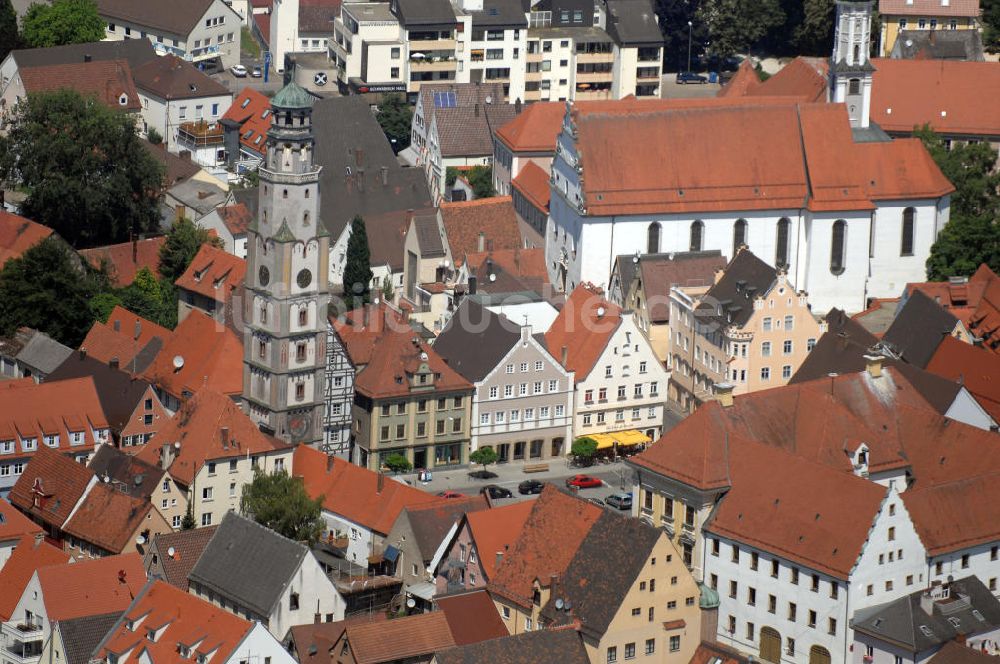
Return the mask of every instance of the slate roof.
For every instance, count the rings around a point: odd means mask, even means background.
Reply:
[[[520,326],[504,317],[492,312],[473,301],[464,299],[434,343],[434,349],[450,367],[472,382],[483,381],[488,375],[519,341],[521,337]]]
[[[508,636],[509,632],[500,617],[499,613],[488,592],[483,589],[454,595],[435,597],[435,603],[440,611],[444,613],[456,645],[464,645]]]
[[[22,536],[13,552],[0,571],[0,619],[6,621],[11,619],[25,588],[37,569],[47,566],[67,563],[71,558],[69,553],[50,544],[32,534]]]
[[[890,56],[896,59],[939,59],[977,61],[983,61],[983,44],[978,30],[900,30]]]
[[[134,282],[137,273],[143,268],[148,268],[155,276],[159,276],[159,252],[165,241],[165,235],[151,238],[141,239],[134,241],[81,250],[78,253],[92,266],[99,269],[103,263],[107,265],[112,283],[118,287],[124,287]]]
[[[30,337],[15,357],[19,362],[45,374],[49,374],[62,364],[72,353],[72,349],[53,339],[46,334],[36,330],[30,330]]]
[[[426,209],[434,207],[422,169],[404,168],[400,165],[367,102],[358,95],[318,100],[313,107],[313,126],[316,139],[315,162],[322,167],[320,187],[322,191],[320,217],[333,238],[338,239],[355,214],[366,219],[389,212]],[[381,168],[385,169],[386,186],[382,184]]]
[[[438,651],[456,645],[446,618],[443,612],[432,612],[412,615],[383,622],[348,622],[345,627],[345,638],[350,644],[353,660],[359,664],[379,664],[383,662],[406,660],[411,658],[426,657]]]
[[[898,353],[901,358],[912,364],[921,368],[926,367],[944,338],[952,334],[959,321],[954,315],[944,309],[920,291],[915,291],[900,307],[892,324],[882,337],[883,341],[891,345]]]
[[[701,298],[695,313],[700,325],[713,326],[718,330],[731,326],[739,328],[746,324],[754,313],[754,298],[766,296],[777,279],[776,270],[747,249],[742,249],[728,264],[722,277]]]
[[[57,624],[62,640],[64,654],[67,664],[87,664],[95,650],[123,613],[116,611],[110,613],[87,616],[63,621]]]
[[[484,251],[493,251],[520,248],[522,242],[515,211],[510,197],[494,197],[462,202],[448,202],[441,205],[440,210],[448,242],[456,268],[466,260],[468,254]]]
[[[438,652],[436,658],[437,664],[480,664],[487,661],[493,664],[523,664],[527,662],[534,664],[588,664],[589,660],[580,633],[572,629],[560,629],[525,632],[517,635],[456,647]]]
[[[127,39],[119,41],[102,41],[42,48],[26,49],[19,49],[11,52],[19,68],[28,68],[84,62],[86,55],[93,61],[122,60],[126,61],[132,69],[157,57],[151,42],[147,39]]]
[[[141,111],[142,107],[128,62],[123,60],[100,60],[96,61],[68,63],[26,68],[22,66],[18,72],[25,90],[27,94],[51,92],[66,88],[73,89],[85,97],[92,96],[109,108],[137,112]],[[124,105],[119,102],[123,94],[127,101]]]
[[[422,258],[428,258],[444,256],[445,254],[443,231],[439,227],[437,216],[424,215],[413,218],[413,225]]]
[[[485,496],[479,495],[459,499],[452,499],[426,504],[411,505],[404,508],[418,548],[425,560],[429,562],[453,525],[467,513],[489,509]]]
[[[660,46],[664,43],[664,38],[658,23],[656,14],[650,0],[607,0],[608,15],[607,28],[608,32],[618,44],[632,46],[645,45]]]
[[[651,551],[663,532],[639,520],[605,511],[592,527],[577,549],[569,565],[550,592],[550,600],[542,609],[541,615],[556,624],[572,624],[579,619],[582,630],[599,638],[605,633],[627,594],[632,588],[639,573],[645,565]],[[559,598],[571,601],[572,612],[557,610],[555,603]]]
[[[396,12],[404,26],[437,25],[451,25],[457,23],[454,11],[447,0],[399,0]]]
[[[93,474],[87,467],[39,442],[37,450],[9,493],[10,502],[23,512],[47,524],[61,527],[66,521],[94,478]],[[37,479],[44,494],[40,499],[38,508],[34,504],[34,486]]]
[[[269,617],[284,589],[310,553],[306,546],[285,538],[271,530],[233,512],[228,511],[189,575],[190,581],[252,610],[260,616]]]
[[[527,28],[528,24],[521,0],[486,0],[482,11],[471,11],[465,12],[471,15],[472,27],[492,27]]]
[[[54,382],[63,380],[88,377],[92,380],[105,415],[113,431],[120,432],[126,425],[151,385],[144,380],[135,378],[127,373],[89,355],[78,353],[72,353],[46,378],[46,382]]]
[[[48,227],[4,210],[0,210],[0,266],[13,258],[19,257],[27,250],[51,235],[53,231]]]
[[[165,473],[163,469],[150,464],[111,445],[102,445],[87,466],[101,479],[108,478],[113,484],[116,490],[134,497],[149,500],[152,494],[160,488],[160,482]]]
[[[718,250],[698,252],[686,252],[663,254],[646,254],[639,257],[638,270],[641,278],[645,299],[648,305],[648,314],[651,321],[665,323],[669,321],[669,303],[670,289],[674,286],[686,287],[707,286],[714,283],[715,272],[726,269],[726,260]],[[619,266],[623,261],[632,264],[631,256],[619,257]],[[623,291],[627,292],[631,282],[622,282]]]
[[[187,530],[158,534],[153,539],[152,546],[157,553],[165,581],[187,592],[189,584],[188,576],[202,554],[215,532],[218,526],[214,525]],[[169,549],[174,548],[174,555],[170,556]]]
[[[900,298],[875,298],[867,309],[852,316],[863,328],[872,334],[881,337],[891,324],[898,308]]]
[[[150,61],[136,68],[133,73],[136,87],[166,100],[192,99],[209,96],[231,96],[231,92],[215,80],[208,76],[191,64],[170,53]],[[182,7],[185,3],[199,0],[181,0],[177,3],[171,5],[172,10]],[[172,16],[173,12],[158,12],[157,15]],[[102,3],[120,1],[118,0],[101,0]],[[131,2],[136,0],[125,0]]]
[[[186,38],[191,31],[198,26],[200,20],[212,5],[213,0],[181,0],[171,4],[171,11],[165,12],[156,6],[140,0],[98,0],[98,11],[102,18],[115,19],[135,25],[157,29]],[[234,15],[230,19],[238,18]]]
[[[950,600],[933,604],[932,613],[925,612],[921,605],[922,589],[890,602],[858,610],[850,623],[854,630],[904,649],[908,652],[920,653],[965,635],[993,631],[1000,625],[1000,603],[977,577],[970,576],[952,581],[949,585]],[[948,619],[956,617],[961,625],[957,629]],[[954,600],[964,597],[968,602],[967,607]],[[974,610],[981,614],[982,619],[972,614]],[[924,626],[931,634],[925,633]]]

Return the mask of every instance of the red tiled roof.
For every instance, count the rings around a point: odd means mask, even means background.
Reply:
[[[47,616],[50,621],[61,621],[82,617],[124,611],[147,582],[141,554],[130,553],[40,568],[37,573],[42,590]]]
[[[174,282],[178,288],[197,293],[221,303],[226,303],[230,301],[235,290],[242,286],[246,271],[247,265],[245,260],[209,244],[203,244],[183,275]]]
[[[337,333],[352,363],[359,369],[368,364],[372,359],[377,342],[383,334],[410,330],[409,325],[400,313],[383,302],[346,312],[341,321],[331,318]]]
[[[721,88],[717,94],[719,98],[749,96],[761,83],[759,78],[749,58],[742,61],[733,77]]]
[[[252,214],[245,204],[241,203],[232,205],[219,207],[217,210],[223,223],[229,231],[234,237],[246,234],[247,230],[253,219]]]
[[[13,258],[19,257],[27,250],[51,235],[53,231],[48,227],[25,218],[0,209],[0,266]]]
[[[411,487],[388,477],[383,477],[383,489],[378,491],[378,473],[337,458],[329,457],[324,453],[301,444],[295,449],[292,466],[294,474],[302,478],[308,494],[314,498],[322,495],[324,509],[383,535],[388,534],[400,513],[405,508],[446,500]]]
[[[25,535],[34,535],[44,532],[37,524],[25,516],[8,501],[0,497],[0,542],[8,542],[21,539]]]
[[[493,601],[485,590],[478,591],[437,598],[435,601],[440,611],[444,613],[456,645],[465,645],[510,635],[505,626]]]
[[[470,201],[442,203],[440,210],[449,246],[456,266],[460,266],[467,254],[480,251],[480,241],[482,237],[482,250],[514,249],[523,245],[515,213],[510,197],[494,197]]]
[[[80,250],[80,255],[95,268],[99,269],[103,262],[107,264],[112,282],[116,287],[124,287],[134,282],[137,272],[143,268],[148,268],[154,276],[158,276],[159,264],[159,252],[165,240],[165,236],[156,237],[89,249]]]
[[[748,657],[729,647],[715,642],[712,643],[702,642],[698,647],[688,664],[747,664],[751,661]]]
[[[102,659],[111,652],[121,657],[131,650],[130,659],[140,660],[143,652],[149,661],[178,661],[178,643],[192,647],[194,659],[204,655],[221,662],[228,661],[243,640],[253,628],[253,623],[162,581],[154,581],[131,605],[124,621],[108,636],[101,654]],[[146,637],[146,630],[155,628],[162,631],[153,642]],[[128,628],[129,621],[135,625],[133,631]]]
[[[567,299],[563,307],[545,335],[545,343],[549,353],[558,360],[562,358],[562,350],[566,349],[566,369],[575,372],[576,381],[582,381],[589,375],[595,364],[605,350],[610,339],[620,324],[622,311],[620,307],[607,301],[602,290],[589,284],[580,284]]]
[[[939,0],[879,0],[878,10],[880,14],[890,16],[907,15],[929,17],[938,17],[942,16],[978,18],[980,13],[980,0],[952,0],[948,3],[943,3]]]
[[[547,485],[537,500],[533,502],[532,509],[518,538],[489,583],[489,592],[499,595],[526,607],[531,605],[533,593],[533,584],[536,580],[543,586],[547,587],[553,575],[562,575],[593,525],[604,512],[601,508],[563,492],[552,485]]]
[[[515,153],[554,153],[556,146],[556,139],[562,128],[562,124],[566,111],[566,104],[561,102],[538,102],[527,106],[519,115],[499,128],[495,133],[496,137]]]
[[[873,60],[875,68],[872,86],[871,119],[886,131],[908,133],[927,122],[939,133],[1000,137],[1000,106],[981,101],[1000,98],[1000,65],[994,62],[973,62],[938,60],[910,60],[881,58]],[[913,86],[913,81],[920,81],[920,86]]]
[[[477,276],[480,285],[479,290],[485,292],[511,292],[521,290],[532,290],[541,294],[548,281],[548,274],[545,263],[544,249],[538,248],[526,249],[516,248],[512,249],[468,254],[466,260],[470,274]],[[490,278],[490,274],[494,274],[494,278]]]
[[[518,539],[531,512],[533,505],[532,501],[523,501],[514,504],[501,506],[492,509],[468,513],[466,519],[471,536],[479,553],[480,563],[487,581],[494,577],[496,570],[496,554],[508,551]]]
[[[94,96],[98,101],[111,108],[136,112],[141,110],[141,103],[134,83],[130,66],[126,60],[94,60],[96,61],[66,63],[20,69],[19,74],[27,94],[53,91],[65,88],[72,89],[86,96]],[[120,99],[122,95],[126,95],[126,103],[122,106]]]
[[[67,533],[97,546],[106,551],[116,554],[124,552],[132,543],[130,539],[153,508],[150,501],[128,495],[103,483],[97,483],[87,494],[63,529]]]
[[[270,33],[270,14],[260,14],[254,13],[252,16],[255,24],[266,47],[269,43]]]
[[[430,612],[382,622],[347,623],[345,629],[345,637],[349,643],[354,661],[358,664],[380,664],[385,662],[406,660],[410,658],[426,657],[438,651],[456,645],[446,618],[442,612]]]
[[[13,452],[29,457],[33,452],[23,448],[24,439],[35,439],[36,448],[46,447],[42,440],[45,435],[58,435],[58,450],[82,453],[90,452],[98,442],[95,438],[95,430],[108,430],[110,426],[102,407],[92,378],[87,377],[34,384],[13,381],[0,384],[0,441],[12,441]],[[70,432],[82,434],[81,442],[74,444]]]
[[[961,383],[996,421],[1000,422],[1000,356],[978,347],[967,344],[948,335],[941,342],[926,369],[930,372]]]
[[[749,94],[756,95],[798,97],[807,102],[826,102],[828,63],[825,58],[797,57],[773,76],[759,85],[748,90]]]
[[[1000,353],[1000,278],[987,265],[982,264],[969,280],[969,284],[978,283],[986,283],[985,288],[974,313],[966,319],[966,326],[972,334],[978,338],[983,347],[995,353]]]
[[[1000,539],[1000,502],[994,498],[1000,478],[1000,473],[995,472],[926,488],[908,490],[901,495],[910,517],[929,556],[935,556],[945,553],[971,547]]]
[[[175,446],[174,459],[167,469],[172,478],[186,486],[190,486],[201,467],[209,461],[263,453],[279,450],[285,447],[283,443],[263,433],[233,400],[216,392],[209,387],[199,391],[183,403],[177,412],[153,437],[150,442],[135,456],[148,463],[160,466],[163,445]],[[179,449],[174,443],[180,443]]]
[[[11,490],[9,497],[14,506],[26,513],[58,528],[62,526],[95,478],[94,474],[84,465],[63,454],[40,443],[38,449]],[[38,498],[38,507],[35,506],[36,493]],[[40,493],[35,490],[36,482]]]
[[[198,310],[192,310],[170,335],[149,367],[143,372],[142,377],[176,397],[183,397],[185,393],[193,394],[205,388],[227,395],[241,394],[243,387],[243,350],[242,341],[231,328],[220,323]],[[181,357],[182,366],[179,370],[174,362]]]
[[[165,328],[116,305],[106,323],[95,322],[81,345],[80,349],[101,362],[108,363],[114,358],[118,359],[121,367],[130,368],[137,355],[152,342],[159,347],[172,333]]]
[[[874,143],[861,143],[856,146],[856,152],[867,175],[869,196],[874,200],[896,200],[908,198],[937,198],[952,192],[956,189],[945,177],[919,139],[911,138],[899,138],[890,142]]]
[[[551,192],[549,174],[534,162],[529,161],[522,168],[511,184],[517,190],[538,210],[547,214],[549,207]]]
[[[232,120],[240,125],[240,142],[242,146],[257,153],[263,153],[267,132],[271,124],[270,115],[270,99],[265,95],[247,86],[238,93],[232,104],[223,116],[222,120]],[[256,14],[252,17],[259,27],[263,24],[262,31],[266,42],[269,25],[270,15]]]
[[[15,549],[0,571],[0,620],[6,621],[10,620],[27,584],[37,569],[47,566],[67,563],[71,559],[69,554],[32,535],[23,535]]]

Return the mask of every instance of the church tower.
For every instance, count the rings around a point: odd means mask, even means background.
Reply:
[[[833,53],[830,64],[830,101],[847,104],[851,127],[855,129],[869,128],[871,93],[874,68],[869,59],[873,1],[836,0],[836,21]]]
[[[319,180],[321,168],[313,164],[314,140],[311,122],[313,98],[302,88],[290,82],[272,98],[265,158],[259,168],[259,196],[258,217],[248,230],[248,250],[244,305],[244,359],[243,398],[250,418],[273,431],[276,436],[291,443],[313,444],[322,440],[323,398],[327,312],[330,297],[328,281],[329,236],[319,217]]]

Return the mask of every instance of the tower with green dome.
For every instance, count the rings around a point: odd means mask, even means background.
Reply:
[[[278,437],[292,443],[316,444],[322,439],[323,384],[327,310],[330,296],[328,278],[329,235],[319,218],[319,183],[321,168],[313,163],[315,141],[312,126],[312,96],[297,84],[289,83],[272,98],[265,158],[259,168],[259,215],[248,230],[244,307],[244,365],[243,398],[248,413],[254,421],[267,427]]]

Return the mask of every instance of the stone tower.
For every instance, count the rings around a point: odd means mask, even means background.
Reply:
[[[248,413],[254,421],[271,429],[277,437],[293,443],[317,444],[322,438],[323,396],[327,311],[330,298],[328,280],[329,235],[319,218],[319,181],[321,168],[313,164],[314,140],[311,122],[313,98],[302,88],[290,82],[275,95],[271,103],[271,124],[267,138],[265,158],[259,168],[259,196],[258,217],[249,229],[244,314],[244,366],[243,397]]]
[[[874,68],[869,58],[873,1],[836,0],[836,17],[834,47],[830,65],[830,101],[847,104],[851,127],[855,129],[863,129],[869,126],[871,95]]]

